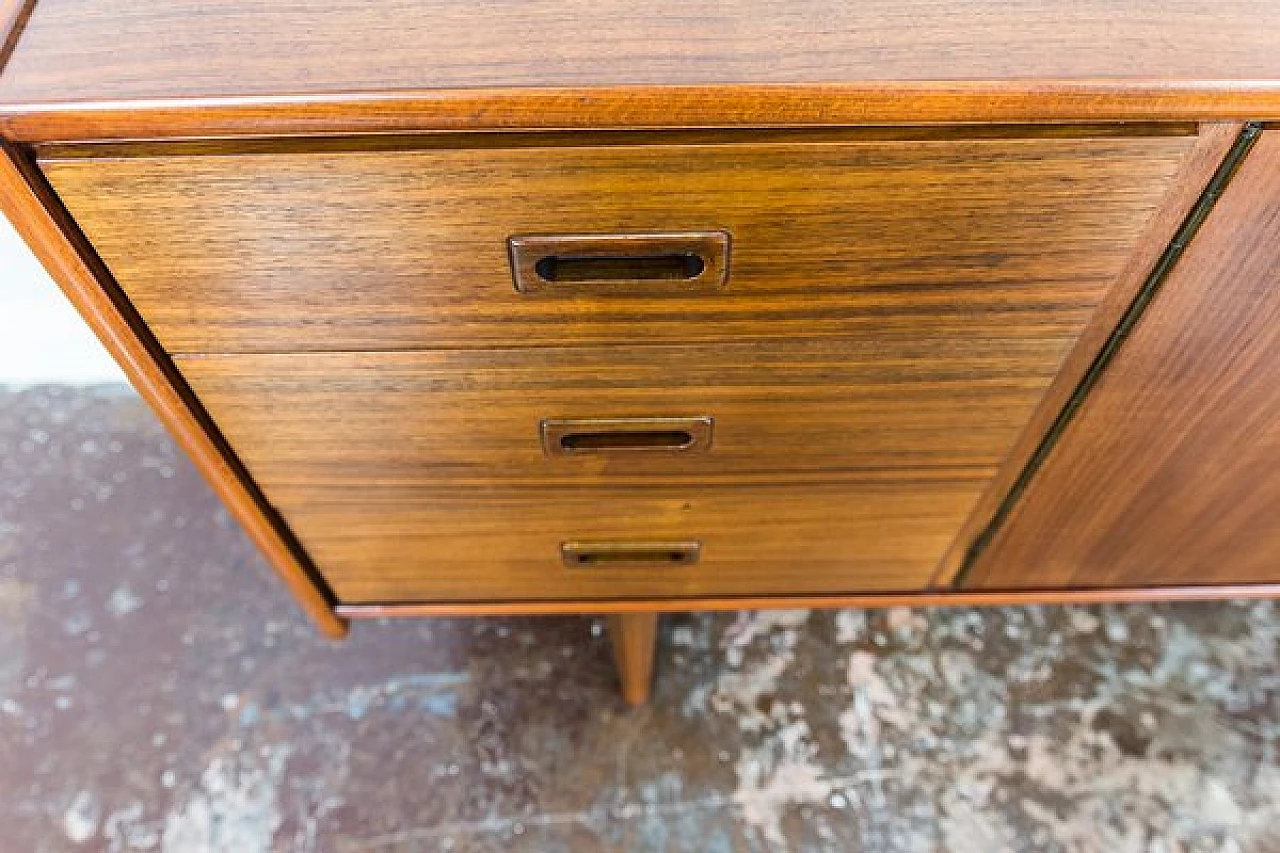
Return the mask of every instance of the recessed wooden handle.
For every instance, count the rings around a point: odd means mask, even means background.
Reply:
[[[678,542],[578,542],[564,542],[561,546],[562,559],[567,566],[575,568],[622,566],[679,566],[692,565],[698,561],[701,551],[701,543],[692,541]]]
[[[513,236],[509,240],[509,251],[515,288],[523,293],[606,294],[679,292],[714,290],[725,285],[728,275],[730,238],[725,231],[650,234]]]
[[[544,450],[551,456],[642,452],[687,453],[705,451],[710,445],[714,420],[708,416],[666,418],[658,417],[584,419],[545,419],[539,424]]]

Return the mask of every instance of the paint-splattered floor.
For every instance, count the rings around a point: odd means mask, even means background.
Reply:
[[[562,851],[1105,851],[1109,853],[1251,853],[1280,850],[1280,613],[1270,604],[751,614],[671,618],[665,623],[656,693],[651,706],[630,712],[618,702],[602,626],[591,618],[499,619],[358,625],[345,645],[315,638],[242,535],[139,403],[124,392],[0,391],[0,851]]]

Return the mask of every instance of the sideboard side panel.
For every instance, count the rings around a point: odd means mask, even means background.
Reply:
[[[217,438],[208,429],[198,405],[188,395],[164,355],[126,309],[111,297],[109,276],[32,164],[14,146],[0,146],[0,207],[139,392],[266,557],[311,619],[325,635],[336,638],[346,635],[347,623],[333,612],[331,596],[321,586],[299,550]]]
[[[1280,131],[1265,130],[1155,298],[993,540],[973,566],[964,584],[967,589],[1046,588],[1265,583],[1280,580]]]
[[[1234,122],[1204,123],[1195,147],[1188,155],[1155,216],[1150,221],[1135,248],[1064,362],[1025,428],[941,562],[930,586],[941,590],[952,585],[970,560],[972,548],[993,524],[1044,440],[1086,376],[1112,333],[1116,329],[1162,257],[1240,137],[1244,124]]]

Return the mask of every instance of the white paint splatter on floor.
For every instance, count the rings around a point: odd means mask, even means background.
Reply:
[[[115,589],[106,604],[107,611],[117,618],[122,618],[131,614],[141,608],[144,602],[135,592],[126,585],[122,585]]]
[[[272,841],[283,820],[277,800],[277,791],[290,751],[289,746],[277,745],[264,748],[261,755],[250,753],[216,756],[209,762],[198,785],[181,805],[171,811],[166,818],[162,837],[164,853],[268,853],[272,848]]]
[[[621,706],[600,619],[491,619],[362,625],[341,647],[315,639],[250,546],[140,405],[55,389],[12,395],[0,409],[0,786],[0,849],[171,853],[465,850],[480,853],[559,853],[572,850],[842,853],[1280,853],[1280,617],[1272,604],[1154,605],[672,615],[666,618],[654,702],[636,710]]]
[[[63,816],[62,826],[67,839],[76,844],[84,843],[95,836],[101,817],[101,802],[93,791],[83,790],[76,794]]]

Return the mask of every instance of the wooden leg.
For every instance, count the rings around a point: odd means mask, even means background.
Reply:
[[[652,683],[657,636],[658,613],[653,612],[611,614],[608,618],[608,626],[616,665],[621,683],[623,697],[629,704],[636,705],[642,704],[648,700]]]

